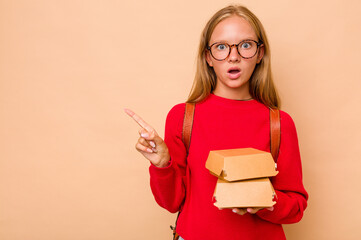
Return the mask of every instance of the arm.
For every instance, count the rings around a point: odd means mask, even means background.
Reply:
[[[274,210],[270,211],[266,209],[262,209],[256,213],[259,217],[270,222],[280,224],[295,223],[300,221],[307,206],[308,195],[304,188],[302,181],[302,168],[297,134],[293,119],[286,113],[280,110],[281,118],[281,140],[279,154],[277,164],[279,173],[271,179],[272,183],[277,195],[276,202],[277,202],[274,206]]]
[[[168,166],[163,168],[158,168],[152,164],[149,169],[150,175],[150,184],[152,192],[157,203],[162,207],[173,213],[179,211],[185,197],[186,153],[186,149],[182,139],[182,132],[185,104],[183,103],[175,106],[171,109],[167,116],[165,127],[165,134],[164,141],[168,148],[170,156],[170,161]]]

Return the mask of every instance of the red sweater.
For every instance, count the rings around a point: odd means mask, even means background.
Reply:
[[[175,105],[169,112],[166,120],[164,141],[168,147],[171,158],[170,165],[164,168],[158,168],[153,165],[149,167],[151,188],[156,201],[162,207],[173,213],[181,210],[177,226],[177,232],[186,240],[226,240],[286,239],[281,224],[300,222],[307,204],[308,195],[303,186],[301,162],[296,129],[292,119],[285,111],[280,111],[281,125],[281,140],[278,161],[278,174],[271,179],[278,198],[273,211],[263,209],[254,214],[237,215],[230,209],[220,210],[213,205],[212,197],[217,180],[204,166],[210,150],[215,150],[251,147],[270,152],[270,138],[269,109],[261,103],[255,100],[243,101],[224,98],[211,93],[206,99],[196,105],[188,159],[186,159],[186,150],[182,140],[182,131],[185,108],[185,103]],[[189,164],[190,174],[186,180],[186,164]]]

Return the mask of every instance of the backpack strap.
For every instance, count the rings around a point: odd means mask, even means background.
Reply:
[[[188,156],[192,130],[194,113],[195,109],[195,103],[186,103],[185,110],[184,120],[183,125],[182,139],[186,147],[187,155]]]
[[[280,130],[280,113],[278,109],[271,109],[270,107],[270,148],[272,156],[276,164],[277,164],[277,160],[279,152],[280,142],[281,133]]]
[[[195,103],[186,103],[185,109],[183,126],[182,135],[182,140],[184,143],[186,147],[187,155],[187,157],[189,153],[189,149],[191,138],[192,128],[193,124],[193,120],[195,108]],[[170,227],[173,231],[173,238],[174,240],[178,240],[179,238],[179,236],[177,232],[176,231],[177,222],[179,217],[180,211],[179,211],[176,219],[175,226],[170,226]],[[188,169],[188,164],[187,167]]]

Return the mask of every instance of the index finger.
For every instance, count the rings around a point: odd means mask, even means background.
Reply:
[[[126,109],[124,109],[126,113],[136,121],[141,127],[145,129],[149,132],[151,132],[153,130],[151,126],[145,122],[142,118],[133,112],[132,110],[128,109],[124,108]]]

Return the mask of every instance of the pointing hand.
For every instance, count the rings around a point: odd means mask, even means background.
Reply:
[[[142,127],[139,131],[140,137],[137,142],[135,146],[138,151],[154,165],[157,167],[165,167],[169,164],[170,157],[168,149],[164,141],[150,125],[145,122],[142,118],[129,109],[124,109],[124,111],[138,123]]]

